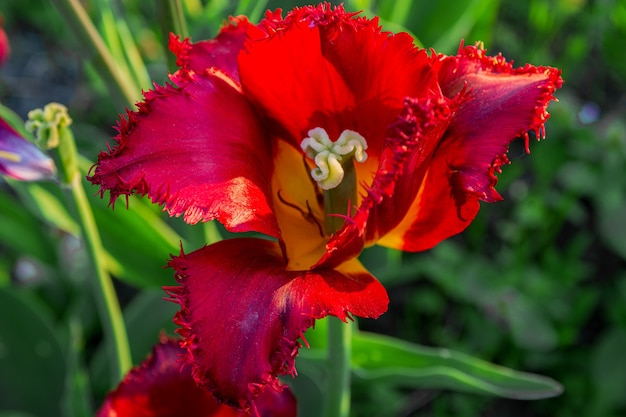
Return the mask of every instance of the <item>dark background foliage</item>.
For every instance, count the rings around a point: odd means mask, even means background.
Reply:
[[[352,1],[345,6],[354,10],[364,8],[380,16],[388,30],[409,30],[422,45],[451,55],[463,37],[467,43],[483,40],[490,54],[499,52],[521,65],[528,62],[562,68],[565,85],[557,95],[560,102],[551,104],[546,140],[531,144],[531,155],[526,154],[520,141],[510,147],[511,166],[505,167],[497,186],[505,201],[483,206],[476,221],[463,233],[426,252],[408,255],[372,247],[363,256],[363,262],[386,284],[391,297],[390,311],[377,321],[360,321],[361,327],[421,344],[451,348],[509,367],[550,376],[563,384],[565,391],[559,398],[527,402],[424,389],[375,395],[367,385],[355,380],[354,415],[385,416],[391,401],[400,416],[580,416],[615,417],[626,414],[626,200],[626,57],[623,46],[626,39],[626,3],[622,0],[477,0],[457,1],[434,2]],[[10,388],[0,375],[0,412],[14,408],[37,396],[43,408],[31,404],[22,411],[39,416],[62,415],[45,407],[63,401],[58,410],[80,409],[81,390],[87,390],[96,405],[108,388],[103,354],[98,348],[100,329],[84,285],[84,260],[70,220],[63,227],[65,212],[52,204],[35,203],[16,190],[0,184],[0,287],[17,287],[23,304],[0,292],[0,374],[13,375]],[[74,131],[82,154],[92,161],[113,132],[111,127],[125,106],[98,77],[89,51],[83,50],[52,4],[42,1],[7,0],[0,7],[13,50],[12,57],[0,71],[0,101],[24,118],[30,110],[54,101],[68,105],[75,121]],[[120,276],[140,277],[119,280],[118,291],[126,308],[135,359],[145,356],[161,328],[171,331],[170,318],[175,306],[161,304],[158,287],[172,278],[170,272],[159,269],[167,257],[143,252],[125,231],[122,209],[113,214],[95,198],[93,203],[107,220],[105,233],[122,251],[111,255],[119,262]],[[128,1],[113,2],[117,16],[124,16],[137,41],[152,79],[163,84],[167,68],[163,37],[156,22],[159,16],[152,2]],[[194,40],[213,36],[222,19],[237,10],[230,2],[189,2],[189,28]],[[79,344],[85,353],[79,360],[33,362],[32,368],[16,368],[2,359],[3,348],[14,342],[34,347],[40,358],[64,356],[63,343]],[[204,230],[187,228],[175,219],[170,224],[192,247],[204,244]],[[137,290],[133,285],[143,280],[155,280],[154,289]],[[177,253],[178,240],[162,246],[162,253]],[[289,7],[303,3],[270,1],[266,7]],[[69,378],[62,372],[84,368]],[[156,210],[148,208],[146,214],[157,216]]]

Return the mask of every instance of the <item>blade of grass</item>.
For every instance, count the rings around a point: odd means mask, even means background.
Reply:
[[[267,7],[268,0],[255,1],[247,0],[242,0],[238,3],[235,15],[246,15],[251,22],[258,22],[261,18],[264,11]]]
[[[77,37],[83,44],[83,46],[88,53],[94,51],[99,62],[94,65],[100,76],[109,81],[114,88],[113,92],[126,104],[133,107],[135,103],[141,96],[141,89],[128,74],[119,69],[117,61],[113,56],[79,0],[52,0],[66,22],[72,29]]]

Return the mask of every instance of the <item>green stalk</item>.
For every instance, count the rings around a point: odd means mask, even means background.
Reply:
[[[168,9],[170,16],[172,24],[173,31],[177,34],[184,38],[188,37],[189,35],[182,7],[181,0],[168,0]]]
[[[249,18],[251,22],[258,22],[267,6],[268,0],[256,1],[252,2],[251,0],[239,0],[235,13],[235,15],[245,15]]]
[[[329,374],[325,407],[324,412],[324,417],[348,417],[350,413],[351,383],[351,341],[353,324],[351,322],[345,323],[334,317],[329,317],[328,328],[328,364]],[[349,157],[342,165],[344,172],[344,177],[341,183],[335,188],[324,191],[325,227],[327,233],[331,234],[339,230],[343,226],[344,218],[332,214],[338,214],[344,216],[350,211],[349,207],[357,202],[357,181],[353,158]]]
[[[34,133],[41,147],[57,150],[61,183],[69,188],[81,228],[84,243],[96,276],[94,293],[99,314],[102,322],[105,339],[113,350],[113,364],[112,385],[116,385],[132,366],[132,362],[126,329],[122,313],[112,281],[106,266],[105,253],[95,219],[84,188],[82,184],[82,174],[78,167],[78,154],[74,137],[70,128],[72,121],[65,106],[57,103],[50,103],[42,109],[36,109],[29,112],[27,121],[25,126],[27,130]]]
[[[348,417],[350,413],[351,383],[351,369],[350,365],[351,355],[351,341],[353,324],[351,322],[345,323],[334,317],[329,317],[328,322],[328,362],[329,368],[326,401],[324,412],[324,417]]]
[[[213,244],[223,239],[218,228],[215,220],[203,223],[205,242],[208,244]]]
[[[182,37],[183,39],[189,37],[185,18],[180,0],[158,0],[155,4],[157,19],[160,29],[162,38],[166,45],[169,38],[169,34],[173,33]],[[176,62],[176,57],[168,51],[166,55],[169,70],[173,72],[177,69]]]
[[[115,90],[114,90],[127,105],[134,106],[137,100],[141,98],[141,90],[130,76],[119,69],[115,60],[112,56],[105,43],[79,0],[53,0],[53,2],[64,17],[66,22],[71,26],[75,33],[77,38],[85,43],[86,52],[96,51],[98,62],[94,66],[100,75],[106,80],[110,81]]]
[[[388,20],[395,23],[399,25],[405,25],[410,13],[410,10],[412,6],[412,0],[400,0],[392,2],[392,10]]]
[[[95,220],[79,175],[74,175],[69,185],[73,200],[76,206],[83,234],[85,245],[96,274],[96,279],[94,291],[99,312],[103,324],[105,339],[109,341],[113,348],[114,362],[112,381],[115,386],[132,367],[132,362],[126,329],[122,313],[111,278],[105,266],[104,252]]]
[[[351,207],[356,205],[357,199],[357,183],[356,170],[354,166],[353,158],[349,157],[345,163],[342,163],[344,173],[344,177],[342,181],[337,187],[323,192],[324,196],[325,224],[325,230],[329,235],[339,230],[343,226],[344,220],[344,216],[348,215]]]

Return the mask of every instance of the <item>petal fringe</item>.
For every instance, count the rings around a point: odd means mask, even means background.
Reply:
[[[151,355],[138,366],[131,370],[117,388],[108,394],[102,406],[97,412],[96,417],[253,417],[265,416],[278,417],[295,417],[297,410],[295,398],[288,387],[281,387],[282,391],[267,390],[256,399],[254,405],[255,414],[243,413],[227,405],[220,405],[210,392],[196,385],[191,373],[191,368],[182,364],[180,360],[185,351],[180,345],[180,340],[161,335],[159,344],[154,347]]]
[[[381,151],[386,129],[402,110],[405,96],[416,96],[432,87],[437,89],[435,72],[426,70],[430,64],[427,51],[414,48],[412,38],[406,33],[394,35],[382,31],[377,19],[369,20],[346,12],[341,6],[333,7],[326,3],[320,5],[297,8],[282,19],[275,12],[257,26],[248,26],[248,40],[239,58],[242,89],[260,115],[266,118],[268,130],[277,138],[288,142],[298,150],[309,129],[322,126],[334,140],[347,128],[361,133],[368,142],[368,153],[375,162]],[[362,165],[362,172],[369,180],[377,165]]]
[[[245,410],[249,409],[253,400],[266,386],[278,387],[277,375],[286,374],[295,375],[294,361],[301,344],[298,340],[307,328],[313,325],[315,320],[332,314],[345,322],[352,314],[363,317],[377,317],[387,309],[388,300],[385,288],[356,261],[340,270],[304,271],[288,271],[278,243],[261,239],[238,238],[219,242],[188,254],[181,254],[170,261],[169,266],[176,270],[176,277],[181,286],[164,288],[173,301],[182,305],[174,320],[181,328],[177,331],[184,337],[184,345],[188,350],[187,362],[192,365],[194,378],[199,384],[213,392],[217,398],[232,406]]]
[[[534,132],[538,140],[545,137],[545,123],[549,117],[547,110],[549,102],[557,99],[552,95],[562,84],[561,71],[555,68],[527,65],[514,69],[512,61],[507,61],[502,55],[488,56],[480,44],[468,47],[462,44],[456,57],[445,57],[440,73],[442,89],[446,95],[456,94],[459,89],[468,89],[470,98],[459,110],[446,134],[445,145],[440,152],[447,161],[453,173],[452,180],[455,192],[474,196],[482,201],[494,202],[502,199],[495,187],[501,166],[509,163],[506,153],[510,142],[519,137],[524,138],[528,152],[529,131]]]
[[[181,68],[172,77],[172,81],[180,85],[193,73],[202,74],[211,69],[217,69],[239,85],[239,73],[237,61],[237,57],[245,42],[247,28],[250,24],[245,16],[230,17],[228,24],[223,27],[214,39],[192,43],[189,39],[180,40],[180,36],[170,34],[169,43],[169,50],[177,56],[176,65]]]
[[[115,147],[99,154],[97,163],[88,178],[91,182],[100,186],[100,195],[110,190],[110,204],[113,205],[119,196],[133,194],[148,195],[153,202],[164,205],[171,216],[184,215],[184,220],[190,224],[217,219],[234,232],[256,231],[277,237],[279,232],[272,206],[270,183],[272,164],[270,144],[244,96],[225,78],[216,75],[204,76],[195,75],[181,89],[167,85],[145,93],[145,101],[139,104],[137,112],[127,111],[127,117],[119,120]]]
[[[502,200],[495,188],[501,166],[509,163],[506,153],[510,142],[519,137],[524,138],[528,149],[528,131],[534,131],[538,139],[543,138],[545,133],[544,125],[549,116],[546,106],[554,99],[553,92],[562,86],[561,71],[554,68],[526,65],[520,68],[515,68],[501,56],[489,57],[479,46],[461,47],[457,57],[438,56],[443,61],[439,73],[441,88],[445,96],[462,98],[449,120],[449,124],[420,175],[413,178],[420,187],[403,220],[392,230],[379,240],[379,244],[407,251],[419,251],[431,248],[443,240],[464,230],[475,217],[479,209],[479,201],[492,202]],[[403,187],[399,186],[397,194],[402,194]]]

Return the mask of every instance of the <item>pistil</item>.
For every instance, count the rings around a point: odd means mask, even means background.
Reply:
[[[309,136],[301,142],[301,147],[308,157],[315,162],[316,167],[311,170],[311,176],[324,192],[325,229],[328,234],[336,232],[343,224],[345,215],[349,215],[349,208],[351,204],[355,204],[357,196],[356,191],[357,182],[354,161],[363,162],[367,161],[367,143],[364,137],[352,130],[344,130],[336,141],[332,141],[327,133],[323,128],[317,127],[308,132]]]

